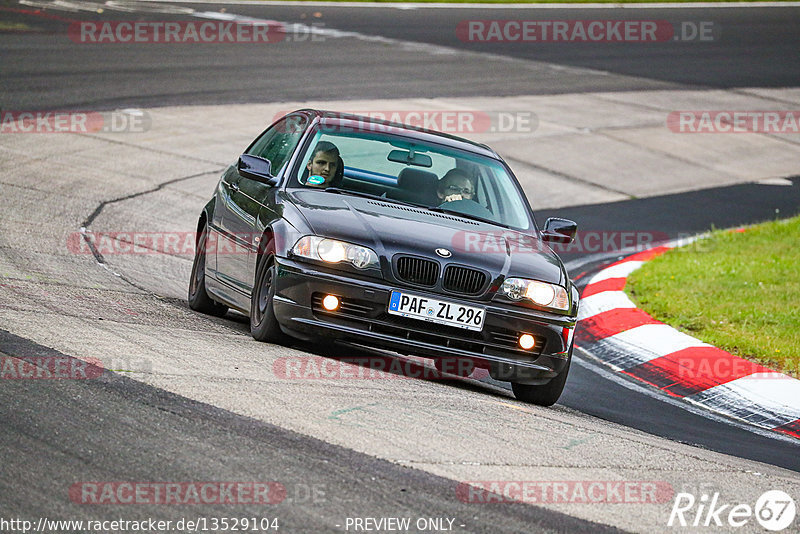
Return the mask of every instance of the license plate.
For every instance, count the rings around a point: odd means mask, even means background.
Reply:
[[[435,323],[458,327],[476,331],[482,330],[485,314],[485,308],[469,306],[447,301],[429,298],[398,291],[392,291],[388,309],[388,313]]]

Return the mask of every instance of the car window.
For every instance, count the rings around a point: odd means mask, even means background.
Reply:
[[[330,128],[322,128],[310,141],[290,182],[289,187],[326,188],[332,186],[339,190],[366,194],[434,210],[449,211],[515,228],[528,230],[531,224],[526,204],[516,181],[501,161],[476,154],[393,134],[372,132],[336,131]],[[321,171],[323,176],[310,172],[312,159],[323,151],[314,152],[319,147],[324,147],[326,157],[335,162],[336,151],[344,166],[334,175],[329,171]],[[442,196],[452,177],[446,178],[452,170],[463,176],[457,187],[460,191],[473,190],[472,196],[449,200]]]
[[[267,159],[271,162],[272,174],[277,176],[288,161],[293,151],[299,142],[309,122],[307,117],[303,115],[289,115],[262,134],[248,149],[247,154],[258,156]]]

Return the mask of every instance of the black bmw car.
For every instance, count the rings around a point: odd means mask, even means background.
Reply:
[[[445,134],[362,117],[304,109],[288,114],[264,131],[223,175],[197,223],[198,244],[187,298],[192,309],[220,316],[232,308],[249,315],[251,333],[256,340],[279,343],[289,336],[309,341],[333,339],[435,359],[439,369],[455,359],[488,369],[493,378],[510,382],[517,398],[543,406],[557,402],[568,376],[578,309],[578,292],[558,256],[548,247],[547,242],[571,242],[577,229],[573,221],[551,218],[539,229],[523,192],[508,165],[489,147]]]

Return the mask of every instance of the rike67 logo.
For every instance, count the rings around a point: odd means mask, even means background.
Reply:
[[[716,492],[710,496],[704,493],[698,500],[692,493],[681,492],[676,495],[667,525],[671,527],[710,527],[739,528],[751,524],[754,518],[765,530],[776,532],[782,531],[793,525],[796,515],[796,505],[791,496],[781,490],[770,490],[761,495],[756,501],[754,507],[747,503],[726,503],[720,499],[720,494]]]

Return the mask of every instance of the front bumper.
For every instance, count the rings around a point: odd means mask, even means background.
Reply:
[[[305,340],[329,338],[431,358],[463,358],[472,360],[476,366],[487,368],[493,377],[500,380],[546,380],[555,377],[566,365],[570,341],[576,317],[548,317],[533,310],[486,301],[437,294],[390,284],[383,280],[355,275],[285,258],[275,258],[278,273],[273,307],[277,320],[286,333]],[[484,326],[480,332],[387,314],[387,309],[392,288],[413,293],[486,308]],[[321,298],[328,293],[340,297],[341,307],[330,313],[321,306]],[[518,335],[524,332],[534,335],[537,344],[530,350],[522,350],[517,343]]]

